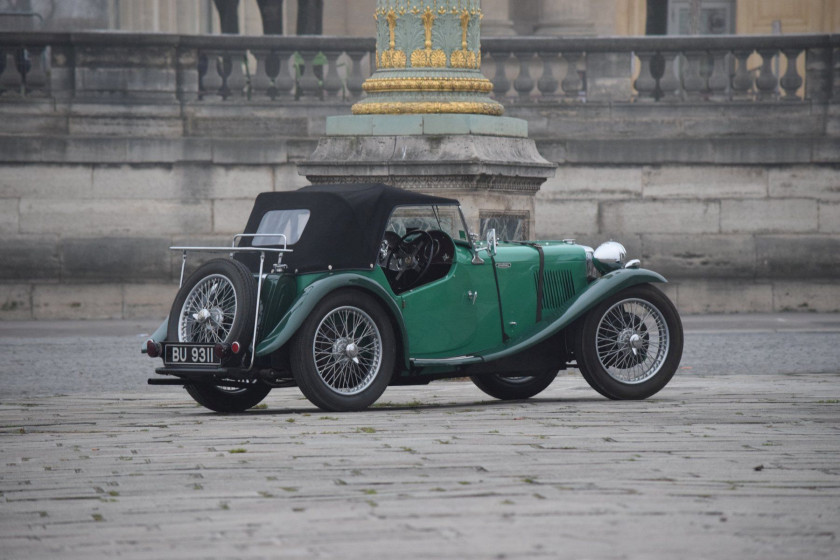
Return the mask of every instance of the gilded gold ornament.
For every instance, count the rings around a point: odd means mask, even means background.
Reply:
[[[454,68],[475,69],[479,68],[477,56],[475,52],[467,50],[459,50],[453,52],[450,58],[450,66]]]
[[[441,68],[446,67],[446,55],[444,51],[439,49],[419,49],[412,52],[410,58],[412,67],[428,67]]]
[[[485,78],[450,78],[446,77],[432,78],[423,77],[419,78],[407,77],[409,78],[393,78],[367,79],[363,85],[363,89],[368,93],[393,92],[397,91],[418,92],[441,92],[480,93],[484,94],[492,92],[493,84]]]
[[[406,68],[406,54],[401,50],[388,49],[388,50],[382,52],[378,59],[378,68],[388,69],[393,68]]]
[[[499,103],[485,102],[378,102],[376,103],[358,103],[352,106],[352,113],[357,115],[368,114],[407,114],[440,113],[479,114],[495,116],[501,116],[505,110]]]

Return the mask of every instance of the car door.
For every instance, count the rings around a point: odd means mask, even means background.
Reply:
[[[412,358],[444,358],[466,355],[496,346],[502,342],[502,335],[498,296],[492,261],[487,258],[483,264],[471,263],[472,254],[466,246],[458,243],[450,272],[444,277],[404,293],[399,297],[409,341],[409,353]]]

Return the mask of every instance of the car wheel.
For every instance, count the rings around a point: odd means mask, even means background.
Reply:
[[[537,395],[549,386],[555,380],[557,373],[556,368],[528,375],[516,376],[511,375],[493,374],[469,377],[473,383],[483,392],[495,398],[503,400],[511,400],[526,399]]]
[[[237,340],[243,348],[248,348],[252,338],[256,298],[256,288],[252,274],[242,263],[228,259],[213,259],[200,267],[185,281],[177,294],[170,313],[167,340],[181,342],[216,343],[229,343]],[[241,412],[259,403],[270,392],[270,387],[261,382],[255,382],[249,387],[203,384],[185,384],[186,391],[201,405],[218,412]]]
[[[674,375],[681,359],[683,344],[683,333],[680,318],[672,302],[658,289],[649,285],[639,285],[627,289],[604,300],[587,314],[579,325],[575,343],[577,364],[586,381],[598,392],[611,399],[644,399],[660,391]]]
[[[380,304],[373,296],[358,291],[339,291],[328,295],[317,305],[296,334],[291,347],[291,361],[293,374],[301,391],[313,404],[326,411],[357,411],[368,407],[382,394],[389,383],[393,372],[395,356],[395,339],[390,319]]]

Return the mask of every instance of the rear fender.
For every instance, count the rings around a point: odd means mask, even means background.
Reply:
[[[484,361],[492,361],[519,353],[547,339],[570,325],[606,298],[620,291],[635,285],[647,283],[667,283],[666,279],[658,273],[644,269],[620,269],[609,273],[589,284],[586,290],[579,294],[568,303],[565,310],[557,317],[550,320],[548,324],[542,323],[535,326],[535,331],[525,334],[511,345],[485,353],[481,355]]]
[[[351,273],[325,277],[312,283],[305,288],[272,330],[258,344],[256,350],[257,357],[270,354],[284,346],[294,335],[319,302],[329,293],[342,288],[354,288],[363,290],[373,294],[384,304],[401,339],[403,352],[402,360],[408,368],[408,343],[402,313],[391,295],[379,284],[373,280],[364,276]]]

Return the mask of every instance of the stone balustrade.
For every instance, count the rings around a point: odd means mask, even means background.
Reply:
[[[88,33],[0,33],[0,101],[16,97],[51,97],[57,99],[112,98],[143,101],[272,101],[277,102],[354,100],[362,96],[362,83],[371,73],[371,58],[375,45],[373,38],[301,37],[193,36],[92,32]],[[576,103],[607,101],[611,102],[782,101],[823,101],[838,94],[840,35],[578,38],[505,37],[484,39],[485,70],[493,83],[495,96],[506,101],[557,100]]]
[[[527,100],[535,98],[546,100],[560,99],[572,102],[608,101],[613,102],[681,102],[741,100],[746,101],[826,101],[836,90],[837,68],[832,68],[832,52],[840,48],[840,35],[788,35],[778,36],[633,37],[619,38],[581,38],[571,39],[531,37],[495,38],[484,41],[483,48],[495,63],[495,72],[492,78],[496,95]],[[539,75],[531,75],[537,65]]]
[[[0,101],[18,97],[28,98],[47,97],[82,100],[120,99],[128,102],[161,101],[193,102],[223,100],[230,102],[272,100],[280,102],[300,100],[331,100],[360,97],[364,80],[370,73],[369,56],[374,50],[374,39],[363,38],[305,37],[186,36],[105,32],[83,33],[0,33]]]

